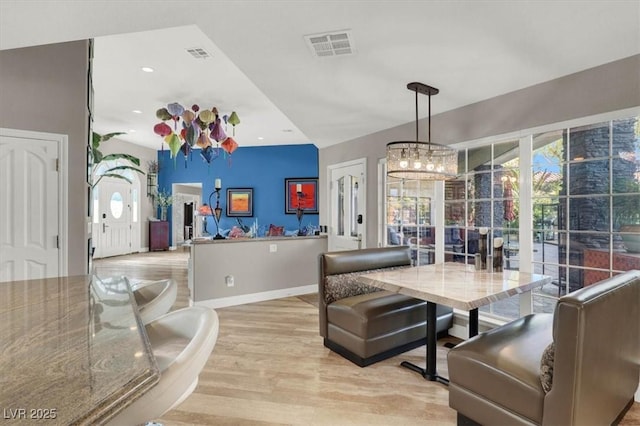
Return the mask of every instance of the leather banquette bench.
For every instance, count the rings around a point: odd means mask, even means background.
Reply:
[[[389,268],[403,268],[411,266],[411,254],[409,246],[394,246],[390,247],[332,252],[321,254],[319,258],[319,316],[320,334],[324,339],[325,346],[361,367],[363,367],[425,344],[426,340],[426,302],[407,296],[379,289],[357,282],[357,276],[365,273],[376,272]],[[439,337],[446,335],[453,322],[453,308],[438,305],[436,329]]]
[[[633,402],[639,381],[640,365],[640,271],[630,271],[562,296],[558,301],[553,314],[532,314],[476,336],[450,350],[448,354],[448,368],[450,377],[449,405],[458,412],[458,425],[546,425],[579,426],[615,424]]]

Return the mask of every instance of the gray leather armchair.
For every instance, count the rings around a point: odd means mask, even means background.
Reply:
[[[639,382],[640,364],[640,271],[630,271],[566,295],[559,299],[554,314],[537,314],[529,315],[477,336],[451,349],[448,355],[448,368],[450,377],[449,405],[458,412],[458,424],[511,425],[608,425],[614,423],[631,405]]]

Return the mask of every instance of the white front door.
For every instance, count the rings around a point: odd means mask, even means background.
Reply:
[[[9,136],[4,130],[0,137],[0,197],[2,201],[0,209],[0,282],[7,281],[56,277],[61,273],[60,262],[59,196],[60,188],[58,168],[61,146],[61,140],[47,140],[25,136]],[[21,132],[9,132],[17,135]]]
[[[96,258],[128,254],[132,252],[131,243],[132,238],[131,213],[131,185],[124,180],[103,178],[97,186],[98,190],[98,222],[94,224],[93,233],[95,240],[96,250],[94,256]]]
[[[329,213],[328,246],[330,251],[358,249],[364,248],[365,234],[365,229],[366,183],[365,175],[366,165],[366,159],[361,159],[340,164],[329,166]]]

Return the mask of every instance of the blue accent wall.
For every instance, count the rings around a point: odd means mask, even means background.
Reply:
[[[223,153],[209,164],[201,157],[199,149],[194,150],[187,156],[185,168],[185,156],[179,151],[175,160],[170,158],[170,150],[158,151],[158,159],[160,167],[158,179],[159,190],[170,192],[173,184],[188,183],[202,183],[202,203],[209,203],[209,197],[214,187],[214,180],[218,178],[222,179],[222,189],[220,193],[220,206],[223,210],[219,229],[228,229],[237,224],[236,217],[230,218],[226,216],[226,194],[228,188],[253,188],[253,217],[241,217],[242,223],[250,227],[257,217],[259,227],[264,228],[272,224],[285,227],[286,230],[298,230],[296,214],[285,214],[285,178],[318,178],[318,148],[312,144],[297,145],[249,147],[240,147],[230,156],[224,157]],[[312,225],[318,227],[318,214],[305,214],[302,222],[303,226]],[[215,224],[212,217],[208,217],[207,231],[215,235]],[[215,207],[215,194],[211,199]],[[167,216],[171,219],[171,207]]]

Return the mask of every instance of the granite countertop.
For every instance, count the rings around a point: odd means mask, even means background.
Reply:
[[[104,279],[90,276],[76,276],[0,283],[0,408],[4,420],[12,424],[31,424],[36,420],[49,421],[53,424],[102,424],[156,384],[159,379],[159,372],[135,304],[128,281],[124,277]]]

